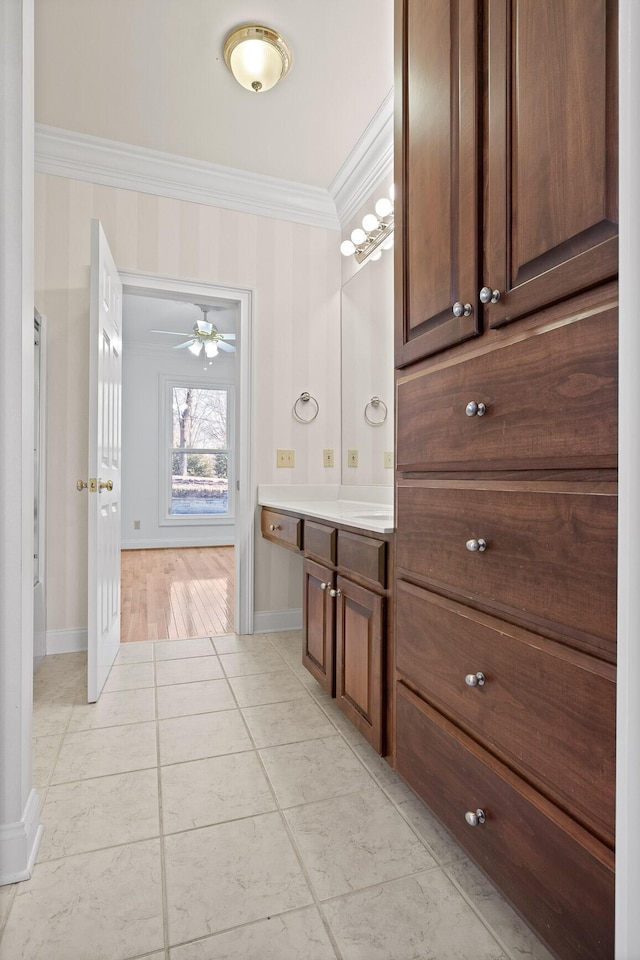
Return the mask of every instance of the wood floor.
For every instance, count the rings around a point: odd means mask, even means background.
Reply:
[[[146,549],[122,551],[121,577],[122,589],[121,616],[121,642],[211,636],[233,632],[234,594],[234,547],[223,547]]]

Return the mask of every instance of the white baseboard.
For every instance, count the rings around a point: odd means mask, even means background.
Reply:
[[[87,643],[88,633],[87,628],[77,628],[72,629],[48,630],[46,634],[46,655],[79,652],[87,650]]]
[[[32,789],[26,804],[22,820],[10,823],[0,824],[0,886],[30,879],[32,874],[43,830],[39,822],[40,800],[36,790]]]
[[[228,536],[222,536],[218,538],[213,535],[209,535],[205,538],[161,539],[129,540],[121,540],[121,550],[179,548],[217,546],[234,546],[233,540],[230,540]]]
[[[254,633],[262,633],[275,632],[302,629],[302,609],[290,609],[288,610],[274,611],[263,611],[254,613]]]

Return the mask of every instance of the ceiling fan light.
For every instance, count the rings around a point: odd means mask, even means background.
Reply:
[[[248,24],[235,29],[226,39],[224,47],[224,58],[227,66],[237,81],[248,90],[256,92],[264,92],[275,86],[289,71],[292,61],[291,50],[276,30],[263,26]]]
[[[218,355],[218,345],[216,341],[207,341],[204,345],[206,357],[211,359]]]
[[[202,350],[202,342],[194,342],[187,348],[194,356],[199,356]]]

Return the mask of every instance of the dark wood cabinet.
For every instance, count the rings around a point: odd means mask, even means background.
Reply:
[[[335,684],[334,660],[335,642],[334,602],[331,592],[334,588],[334,575],[332,570],[306,558],[303,564],[303,663],[328,694],[334,696]]]
[[[343,713],[378,752],[386,756],[393,745],[393,634],[390,621],[393,534],[379,535],[357,528],[335,524],[263,506],[261,524],[264,537],[290,549],[295,542],[304,542],[303,578],[303,664],[327,693],[334,697]]]
[[[385,623],[385,601],[383,597],[342,577],[337,577],[336,629],[336,698],[343,712],[379,753],[384,751],[385,667],[384,658]]]
[[[484,313],[489,327],[509,322],[617,275],[617,0],[593,0],[577,3],[566,0],[489,0],[487,7],[486,158],[482,284],[501,295],[496,303],[487,302]]]
[[[396,768],[498,886],[559,960],[612,960],[614,923],[617,481],[617,16],[615,0],[489,0],[479,3],[396,0],[397,71],[396,412],[395,668]],[[445,297],[470,306],[458,327],[445,312]]]
[[[477,20],[478,0],[406,0],[396,6],[397,75],[396,80],[396,196],[395,230],[402,243],[396,242],[396,258],[396,365],[403,365],[478,333],[478,288],[477,231],[478,217],[478,57],[479,35]]]

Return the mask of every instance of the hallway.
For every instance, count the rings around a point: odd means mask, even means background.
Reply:
[[[85,704],[85,654],[48,656],[35,678],[35,779],[43,805],[44,834],[32,880],[0,890],[0,928],[9,913],[0,946],[0,960],[346,960],[550,960],[549,955],[397,776],[370,748],[301,665],[299,632],[123,645],[98,705]]]
[[[234,626],[234,546],[126,550],[121,551],[121,582],[122,586],[121,619],[121,642],[214,636],[231,632]]]

